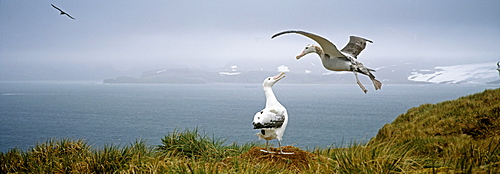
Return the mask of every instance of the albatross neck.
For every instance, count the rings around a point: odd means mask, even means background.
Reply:
[[[320,46],[315,46],[317,45],[314,46],[316,51],[315,50],[316,55],[317,53],[321,59],[326,58],[325,55],[325,54],[323,50]]]
[[[271,106],[277,105],[281,105],[278,101],[274,94],[273,89],[272,91],[272,87],[263,87],[266,98],[266,107]]]

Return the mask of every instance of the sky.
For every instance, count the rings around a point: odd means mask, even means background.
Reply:
[[[287,30],[302,30],[323,36],[341,48],[347,43],[350,35],[360,36],[374,41],[357,58],[366,65],[379,66],[410,63],[439,65],[441,66],[500,61],[500,0],[456,0],[428,1],[415,0],[399,1],[376,1],[364,0],[342,1],[266,1],[262,0],[244,1],[217,0],[213,1],[172,1],[166,0],[138,1],[108,0],[104,1],[92,0],[69,1],[57,0],[0,0],[0,80],[49,80],[53,79],[74,80],[100,79],[112,75],[138,75],[143,71],[181,66],[188,66],[207,70],[239,63],[243,64],[248,63],[257,68],[258,64],[293,64],[320,63],[316,55],[308,55],[298,61],[294,58],[307,45],[315,42],[305,37],[291,34],[271,39],[272,34]],[[50,5],[53,4],[73,16],[75,20],[62,16]],[[91,77],[80,75],[70,76],[76,72],[94,72]]]

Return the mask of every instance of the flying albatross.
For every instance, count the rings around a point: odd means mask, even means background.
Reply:
[[[52,7],[53,7],[58,10],[60,11],[60,15],[65,15],[74,20],[76,19],[74,18],[67,13],[62,10],[54,5],[52,4],[51,3]]]
[[[357,83],[365,94],[367,92],[366,88],[362,85],[358,78],[357,72],[368,76],[372,81],[376,90],[381,89],[382,83],[374,78],[376,77],[370,72],[375,70],[365,67],[362,63],[357,60],[357,57],[360,53],[365,47],[367,42],[373,43],[372,41],[360,37],[354,36],[350,36],[350,41],[343,49],[339,51],[333,43],[322,37],[314,34],[302,31],[284,31],[271,36],[272,39],[276,37],[284,34],[293,33],[299,34],[307,37],[317,42],[321,46],[312,45],[310,44],[306,46],[302,53],[296,56],[297,60],[306,55],[310,53],[316,53],[320,56],[323,66],[327,69],[333,71],[352,71],[356,78]]]
[[[266,105],[264,109],[256,113],[254,117],[253,122],[254,129],[261,129],[261,131],[256,134],[259,138],[266,140],[266,150],[260,150],[268,153],[274,153],[269,150],[268,140],[277,139],[280,151],[279,154],[294,154],[292,153],[284,153],[281,148],[281,143],[282,137],[285,131],[288,121],[288,117],[287,112],[285,107],[279,103],[272,90],[272,86],[280,80],[285,77],[283,72],[282,72],[276,76],[266,78],[262,84],[263,88],[266,98]]]

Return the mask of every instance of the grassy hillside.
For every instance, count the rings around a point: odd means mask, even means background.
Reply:
[[[406,113],[399,116],[393,123],[385,125],[371,141],[365,144],[353,142],[349,147],[320,149],[306,151],[290,146],[283,147],[285,152],[294,152],[290,155],[261,153],[262,144],[226,144],[223,139],[217,139],[204,135],[200,135],[197,130],[174,131],[162,139],[162,145],[150,146],[141,140],[126,146],[107,146],[97,149],[92,148],[85,141],[65,139],[61,140],[50,140],[44,143],[38,144],[27,150],[14,149],[0,153],[0,173],[435,173],[439,172],[454,173],[500,173],[500,89],[496,89],[436,104],[427,104],[411,109]]]
[[[410,109],[407,113],[401,115],[392,123],[387,125],[381,129],[376,137],[377,140],[408,139],[419,137],[461,137],[464,139],[473,139],[477,140],[488,139],[500,135],[500,89],[495,90],[489,90],[473,95],[462,97],[456,100],[443,102],[436,104],[425,104],[415,108]]]
[[[410,154],[418,162],[425,167],[449,167],[467,172],[484,169],[491,169],[500,170],[500,155],[499,151],[500,141],[500,88],[493,90],[485,90],[484,92],[467,96],[451,101],[447,101],[436,104],[425,104],[411,109],[406,113],[401,115],[390,124],[385,125],[371,141],[369,145],[387,142],[392,142],[396,146],[407,146],[412,147]]]

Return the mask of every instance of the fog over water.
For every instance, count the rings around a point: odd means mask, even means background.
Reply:
[[[200,69],[216,71],[220,68],[235,64],[250,70],[269,69],[275,70],[279,65],[294,66],[320,64],[319,59],[314,55],[307,56],[298,61],[294,58],[306,44],[313,43],[310,39],[297,35],[286,35],[271,40],[271,36],[278,32],[291,29],[305,30],[325,37],[341,48],[346,44],[350,35],[362,36],[373,41],[358,57],[366,66],[377,67],[407,64],[431,66],[442,66],[475,63],[496,62],[500,60],[500,36],[499,1],[491,0],[480,1],[468,0],[455,1],[451,0],[439,1],[393,1],[374,2],[366,0],[356,1],[322,1],[318,2],[298,1],[195,1],[96,1],[46,1],[24,0],[22,1],[0,1],[0,80],[99,80],[120,76],[139,76],[143,71],[173,67],[192,67]],[[51,3],[71,15],[75,20],[59,15],[59,11],[52,7]]]

